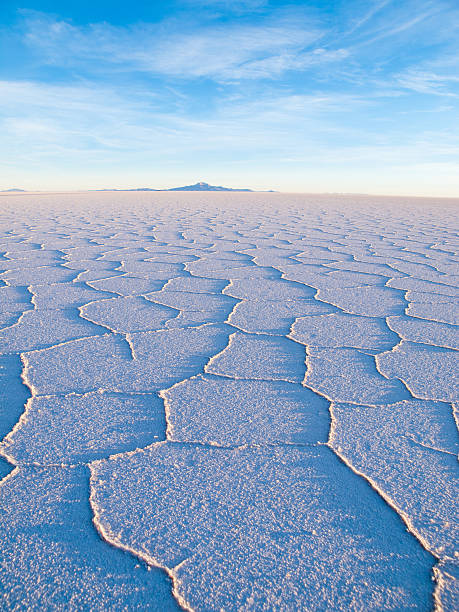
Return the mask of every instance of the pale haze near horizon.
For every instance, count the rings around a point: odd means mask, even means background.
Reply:
[[[0,189],[65,190],[148,187],[162,189],[203,181],[232,187],[293,192],[341,192],[455,197],[459,195],[458,125],[458,6],[451,0],[404,2],[401,6],[390,0],[336,2],[188,1],[168,2],[153,6],[79,2],[31,1],[24,4],[6,0],[0,8],[1,45],[0,122],[2,133]]]

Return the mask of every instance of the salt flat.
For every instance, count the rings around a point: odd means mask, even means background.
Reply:
[[[458,486],[459,417],[458,364],[459,238],[457,232],[459,200],[237,193],[103,193],[0,195],[0,409],[1,459],[0,584],[3,609],[134,610],[432,610],[452,612],[459,607]]]

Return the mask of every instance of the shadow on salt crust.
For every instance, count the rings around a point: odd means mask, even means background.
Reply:
[[[429,609],[431,604],[431,571],[434,560],[407,531],[401,520],[362,479],[350,471],[328,448],[250,447],[233,450],[185,446],[178,443],[161,443],[145,451],[92,464],[93,507],[100,527],[111,542],[141,551],[145,557],[171,569],[179,596],[196,610],[280,609],[337,610],[382,610]]]
[[[3,605],[5,610],[98,610],[179,610],[171,594],[171,584],[165,573],[154,568],[151,571],[134,557],[103,542],[92,525],[92,517],[88,500],[88,477],[86,468],[23,468],[13,473],[3,482],[0,506],[0,544],[2,552],[0,571]]]

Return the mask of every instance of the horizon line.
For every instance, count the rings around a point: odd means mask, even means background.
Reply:
[[[239,190],[237,189],[225,191],[206,191],[163,189],[142,189],[130,188],[122,189],[118,188],[108,189],[85,189],[54,190],[0,190],[0,196],[17,196],[36,195],[59,194],[84,193],[160,193],[171,193],[176,194],[183,193],[210,194],[214,195],[218,193],[226,195],[233,193],[249,195],[254,194],[280,194],[318,196],[367,196],[385,198],[409,198],[426,199],[459,200],[459,195],[454,195],[406,194],[389,193],[391,194],[362,192],[320,192],[298,191],[266,190]]]

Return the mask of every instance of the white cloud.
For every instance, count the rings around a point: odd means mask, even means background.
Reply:
[[[364,15],[356,19],[350,29],[346,33],[347,36],[354,33],[357,30],[361,28],[373,19],[378,13],[392,2],[392,0],[377,0],[364,14]]]
[[[210,152],[227,150],[250,151],[280,149],[290,150],[294,147],[304,147],[304,133],[316,139],[332,128],[335,113],[351,113],[366,103],[353,96],[341,95],[279,95],[253,100],[227,98],[220,101],[216,108],[201,118],[177,112],[163,104],[156,104],[148,92],[138,91],[119,92],[108,87],[51,85],[28,82],[2,81],[0,85],[0,122],[5,144],[4,151],[9,150],[8,143],[13,143],[19,154],[28,158],[57,155],[68,146],[67,155],[81,155],[81,160],[97,159],[102,151],[107,158],[149,155],[174,158],[178,155],[189,156],[198,151]]]
[[[351,37],[352,43],[351,48],[354,53],[363,53],[370,45],[374,49],[373,53],[377,56],[383,51],[386,56],[391,56],[397,49],[402,63],[406,54],[410,55],[413,49],[417,49],[418,54],[422,48],[428,47],[434,44],[444,44],[449,41],[456,45],[459,26],[457,2],[449,0],[405,0],[401,2],[376,0],[365,15],[356,21],[345,33],[344,37],[347,41]]]
[[[344,49],[324,50],[319,43],[323,33],[302,11],[294,13],[284,12],[259,20],[255,23],[235,22],[228,24],[215,23],[206,25],[190,24],[186,27],[176,21],[125,27],[118,27],[103,23],[79,27],[65,21],[56,21],[43,14],[25,11],[24,30],[24,39],[46,62],[57,65],[85,66],[90,72],[99,72],[110,69],[138,71],[159,75],[182,78],[207,78],[224,82],[236,79],[253,79],[277,77],[290,70],[299,70],[325,62],[339,61],[348,55]]]
[[[402,87],[418,93],[438,95],[450,97],[459,97],[459,93],[449,90],[459,83],[459,76],[442,74],[443,75],[421,70],[409,70],[404,73],[397,76],[397,83]]]

